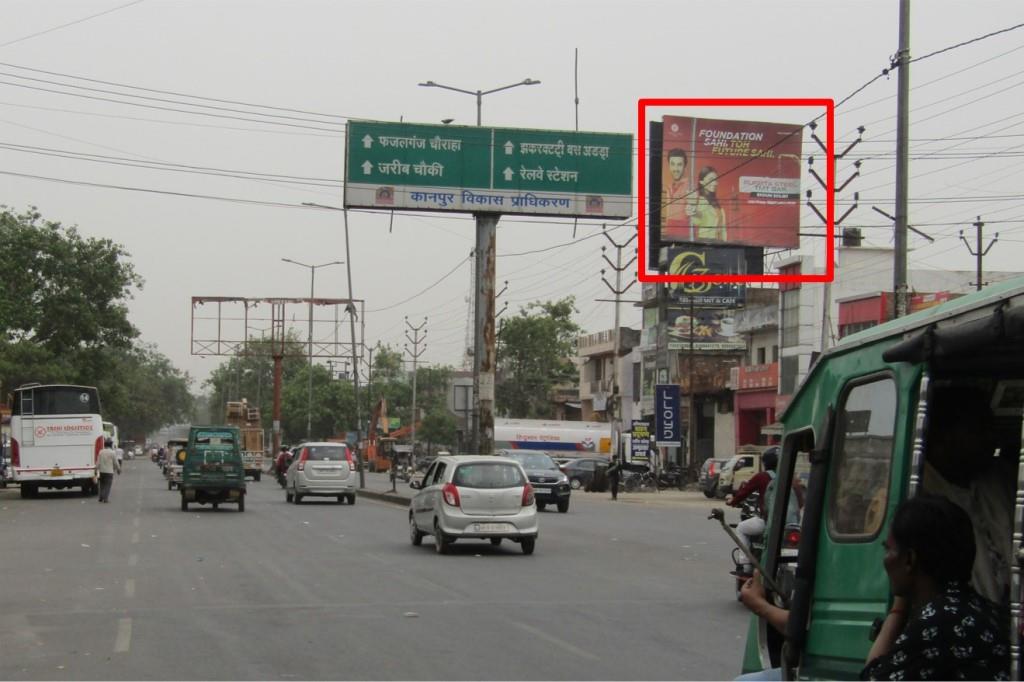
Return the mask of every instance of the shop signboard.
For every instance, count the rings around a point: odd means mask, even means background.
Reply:
[[[746,341],[737,332],[734,312],[729,310],[695,309],[691,318],[689,309],[668,309],[666,324],[667,344],[668,350],[687,350],[691,348],[696,351],[737,351],[746,349]]]

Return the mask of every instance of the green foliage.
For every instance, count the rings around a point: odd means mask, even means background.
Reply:
[[[191,412],[190,378],[175,367],[153,347],[136,343],[137,332],[128,319],[126,303],[135,287],[143,285],[122,247],[107,239],[83,238],[76,229],[43,219],[34,208],[20,215],[0,206],[0,382],[6,390],[28,382],[69,383],[96,386],[100,394],[104,418],[118,424],[123,437],[141,440],[147,433],[169,423],[186,420]]]
[[[499,376],[496,388],[497,410],[514,418],[554,418],[553,407],[549,397],[552,386],[577,379],[578,371],[573,361],[575,354],[575,341],[581,329],[571,320],[575,309],[572,296],[557,301],[531,304],[514,316],[504,321],[498,333],[497,359]]]
[[[428,412],[422,421],[421,425],[417,431],[417,440],[427,442],[429,451],[432,445],[453,445],[457,439],[457,423],[456,418],[448,409],[441,408]]]

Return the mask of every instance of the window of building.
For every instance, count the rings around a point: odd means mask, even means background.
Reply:
[[[782,310],[781,311],[781,325],[782,333],[781,344],[783,348],[795,346],[799,344],[799,315],[800,289],[792,289],[781,293]]]
[[[761,347],[757,349],[757,364],[761,365],[766,364],[766,347]]]
[[[797,380],[797,376],[799,372],[799,360],[798,356],[781,357],[780,367],[779,390],[781,395],[791,395],[795,392]]]
[[[861,541],[877,536],[885,519],[896,419],[897,397],[895,382],[891,377],[885,376],[855,386],[847,391],[836,414],[836,427],[834,495],[831,501],[828,518],[829,531],[832,536]]]
[[[596,358],[593,362],[593,377],[595,381],[601,380],[604,376],[604,362],[603,358]]]
[[[779,345],[772,345],[772,363],[778,362],[779,358]]]

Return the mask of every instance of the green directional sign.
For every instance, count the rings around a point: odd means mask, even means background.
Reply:
[[[433,125],[364,121],[352,121],[348,124],[344,202],[347,207],[526,214],[621,218],[632,215],[632,136],[624,134]]]

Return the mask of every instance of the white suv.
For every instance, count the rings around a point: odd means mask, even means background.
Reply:
[[[519,543],[524,554],[533,554],[538,531],[537,511],[533,488],[519,463],[510,458],[491,456],[444,456],[436,459],[430,466],[422,480],[414,480],[409,485],[418,491],[410,502],[409,521],[411,543],[419,546],[425,535],[433,535],[436,552],[444,555],[455,540],[468,538],[487,539],[497,547],[504,538]]]

